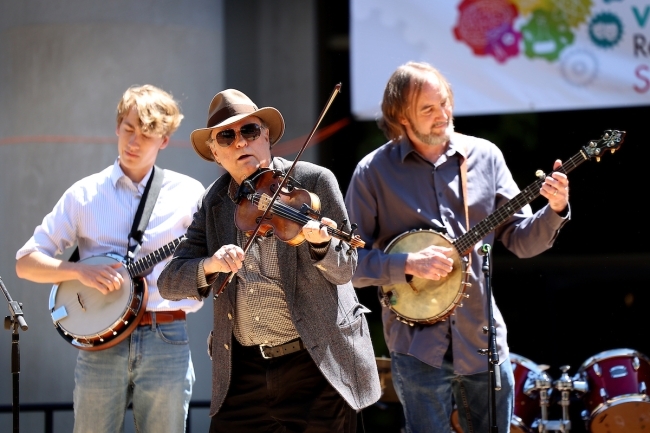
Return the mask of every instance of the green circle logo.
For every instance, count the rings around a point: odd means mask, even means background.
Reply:
[[[623,26],[621,20],[616,15],[606,12],[597,15],[593,17],[589,24],[589,35],[594,44],[602,48],[612,48],[620,42],[623,32]]]

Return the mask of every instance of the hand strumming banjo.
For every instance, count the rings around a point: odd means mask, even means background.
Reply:
[[[147,285],[143,275],[161,261],[172,255],[176,248],[185,237],[181,236],[153,252],[130,264],[121,256],[113,253],[89,257],[79,262],[87,264],[106,264],[123,263],[117,270],[124,278],[124,282],[119,290],[113,291],[106,295],[94,288],[89,287],[76,280],[65,281],[54,285],[51,290],[49,301],[49,307],[55,327],[62,337],[75,347],[85,350],[102,350],[113,346],[128,336],[135,328],[144,314],[148,296]]]
[[[538,170],[537,180],[457,239],[452,239],[446,235],[427,229],[414,230],[401,234],[389,243],[385,250],[388,254],[416,252],[432,245],[452,247],[453,270],[447,276],[437,281],[415,277],[408,283],[404,283],[381,286],[379,291],[381,304],[394,312],[399,320],[410,325],[419,324],[432,324],[446,319],[461,302],[462,298],[469,296],[465,292],[468,276],[466,256],[471,252],[473,246],[522,208],[540,195],[540,190],[546,175]],[[567,174],[587,159],[596,159],[598,162],[607,149],[614,153],[623,142],[626,131],[606,130],[598,141],[592,141],[562,165],[558,171]]]

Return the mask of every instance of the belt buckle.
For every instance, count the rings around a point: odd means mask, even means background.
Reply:
[[[267,356],[264,351],[264,348],[267,347],[272,347],[271,345],[267,344],[260,344],[259,346],[261,354],[264,359],[270,359],[273,357],[271,356]]]

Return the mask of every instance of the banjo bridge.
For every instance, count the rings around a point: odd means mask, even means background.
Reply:
[[[78,291],[77,293],[77,300],[82,309],[82,311],[86,311],[85,305],[84,304],[81,298],[81,295]]]

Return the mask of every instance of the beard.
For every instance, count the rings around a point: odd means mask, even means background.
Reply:
[[[418,129],[413,129],[413,133],[416,138],[426,144],[432,146],[437,146],[446,144],[450,139],[451,134],[454,132],[454,128],[453,119],[450,119],[447,128],[440,134],[435,134],[431,132],[427,133],[421,133]]]

